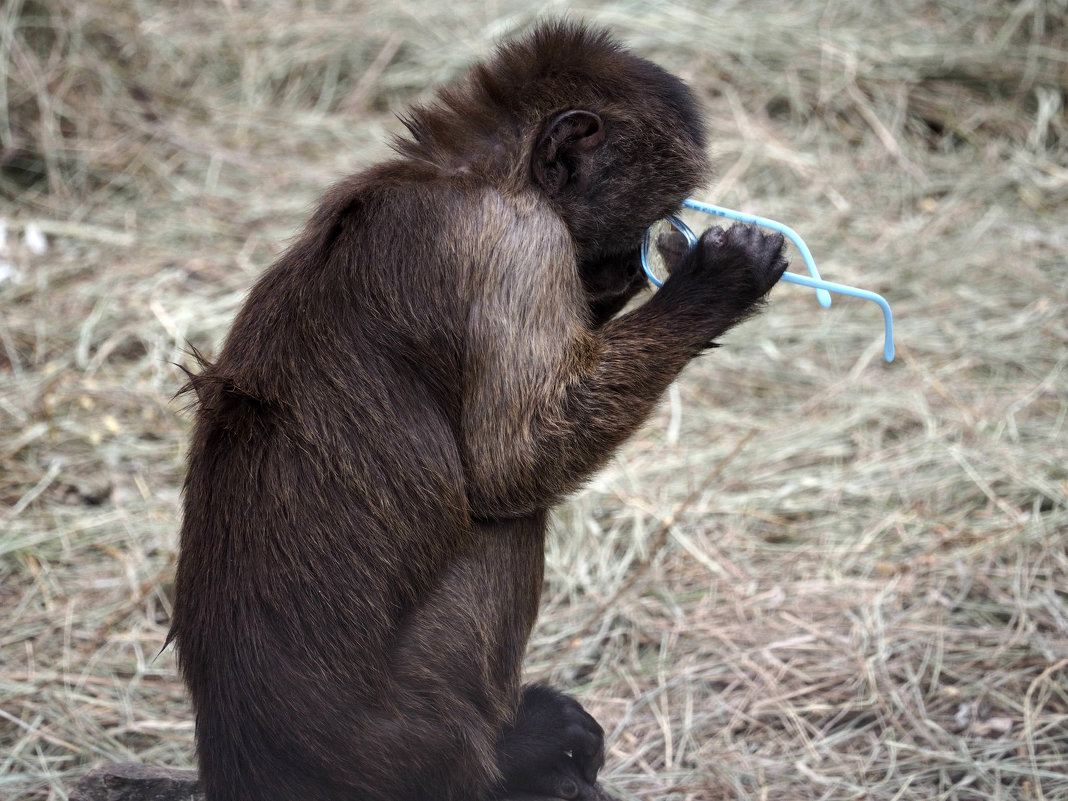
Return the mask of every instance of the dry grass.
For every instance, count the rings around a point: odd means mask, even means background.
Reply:
[[[878,290],[892,300],[899,327],[899,361],[880,364],[878,315],[871,305],[842,300],[825,313],[799,288],[779,288],[767,312],[687,371],[657,416],[590,488],[561,511],[551,544],[543,614],[529,650],[529,673],[572,687],[605,723],[611,738],[606,780],[624,799],[1068,800],[1068,121],[1068,10],[1063,2],[699,2],[656,5],[620,0],[571,10],[603,23],[695,84],[710,112],[720,172],[704,197],[785,219],[806,236],[828,277]],[[170,398],[181,380],[172,365],[188,342],[212,350],[254,275],[272,261],[328,181],[381,157],[395,111],[539,13],[562,12],[564,3],[376,4],[245,1],[7,0],[0,9],[0,213],[6,230],[0,269],[0,798],[65,798],[73,779],[94,762],[123,759],[187,766],[193,753],[190,711],[169,653],[163,653],[187,418]],[[23,235],[37,227],[50,237],[48,253],[33,254]]]

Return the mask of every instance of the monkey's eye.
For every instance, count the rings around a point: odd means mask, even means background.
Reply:
[[[692,230],[677,216],[671,215],[648,228],[644,235],[641,252],[641,262],[646,275],[655,286],[660,287],[667,278],[673,265],[691,248],[697,243],[698,239]]]

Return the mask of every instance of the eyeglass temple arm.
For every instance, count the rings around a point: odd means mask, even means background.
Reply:
[[[887,301],[880,295],[870,291],[807,276],[786,272],[780,280],[816,289],[821,289],[872,301],[878,305],[882,311],[884,322],[884,340],[883,355],[886,362],[892,362],[895,356],[894,333],[892,311]]]

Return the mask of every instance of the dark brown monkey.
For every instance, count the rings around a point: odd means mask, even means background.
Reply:
[[[603,731],[575,701],[545,686],[520,687],[521,658],[538,607],[547,509],[579,485],[639,425],[683,366],[714,339],[753,311],[784,269],[782,239],[739,226],[708,231],[677,263],[665,286],[637,310],[612,318],[642,285],[636,252],[645,228],[676,208],[707,173],[704,136],[695,101],[683,82],[624,50],[604,32],[556,22],[506,46],[431,105],[411,111],[395,159],[349,178],[329,191],[299,240],[255,285],[216,361],[190,380],[199,402],[189,461],[172,635],[195,704],[200,770],[209,801],[465,801],[522,796],[594,799],[603,755]]]

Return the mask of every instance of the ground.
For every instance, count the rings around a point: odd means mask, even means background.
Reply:
[[[399,111],[538,15],[569,13],[606,24],[636,49],[687,78],[708,112],[717,175],[698,197],[786,221],[806,238],[825,277],[883,293],[896,314],[898,359],[881,362],[881,320],[873,304],[842,298],[823,311],[807,290],[781,284],[764,311],[687,369],[650,423],[582,493],[558,511],[550,545],[542,615],[528,651],[527,674],[572,690],[606,726],[609,748],[604,780],[621,799],[1068,800],[1068,60],[1064,2],[749,2],[540,4],[461,1],[430,11],[417,4],[246,0],[14,0],[0,11],[0,797],[21,801],[65,798],[78,774],[110,759],[189,767],[193,755],[191,711],[164,639],[168,624],[188,414],[175,398],[189,345],[213,352],[253,278],[279,254],[329,182],[383,157]]]

